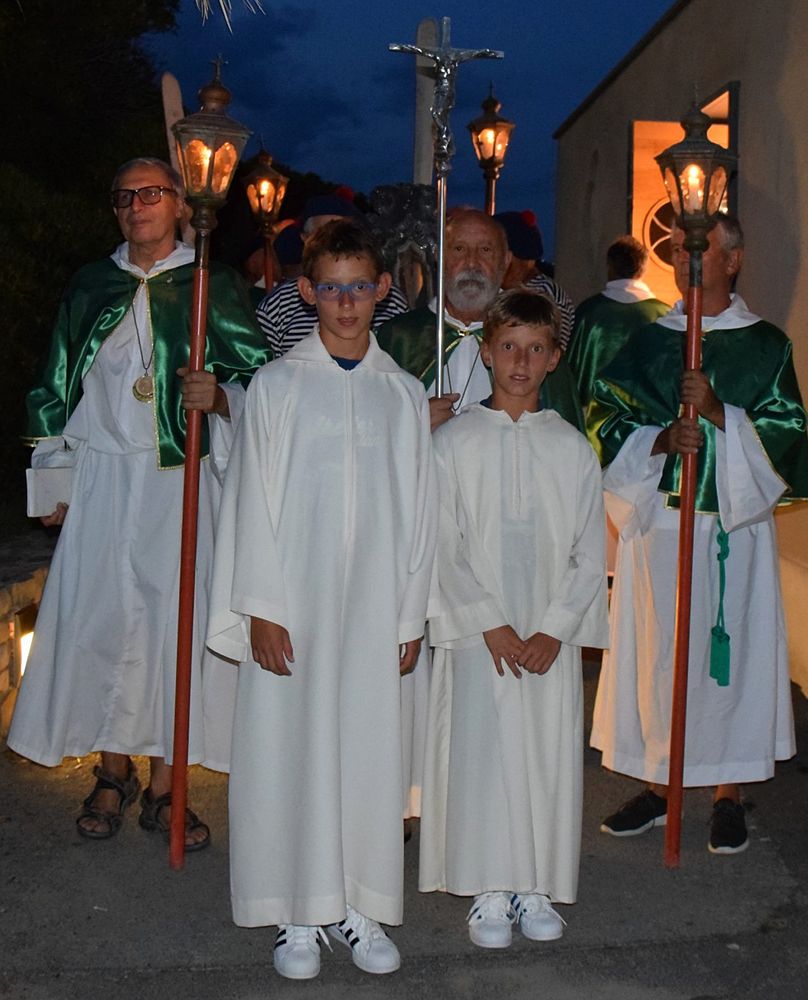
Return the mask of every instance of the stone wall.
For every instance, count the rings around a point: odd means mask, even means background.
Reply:
[[[16,616],[22,609],[39,604],[47,574],[55,539],[43,531],[34,528],[28,533],[5,542],[0,547],[0,737],[5,738],[9,728],[20,680],[19,649]]]

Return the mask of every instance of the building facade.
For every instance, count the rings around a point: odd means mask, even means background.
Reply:
[[[665,216],[664,191],[652,156],[684,134],[676,125],[695,99],[718,123],[710,137],[739,153],[739,167],[729,200],[745,227],[746,252],[738,289],[752,310],[787,330],[793,342],[796,367],[804,397],[808,397],[808,58],[808,4],[798,0],[761,3],[757,0],[679,0],[556,131],[558,158],[556,206],[557,275],[576,303],[601,289],[605,280],[605,251],[616,235],[633,231],[652,251],[647,281],[662,300],[670,301],[675,293],[664,257],[669,215]],[[808,602],[808,503],[780,511],[777,518],[793,674],[808,692],[808,624],[803,610]]]

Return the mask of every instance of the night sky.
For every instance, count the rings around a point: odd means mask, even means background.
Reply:
[[[259,134],[273,157],[300,171],[315,171],[325,178],[367,193],[376,185],[411,180],[415,56],[387,51],[389,42],[414,43],[418,21],[425,17],[450,17],[452,46],[504,50],[505,59],[471,61],[460,66],[452,123],[457,149],[448,183],[449,203],[483,204],[484,184],[465,125],[479,114],[491,81],[502,105],[501,114],[517,123],[497,191],[497,211],[531,209],[536,212],[552,255],[555,152],[552,132],[672,4],[672,0],[569,0],[563,3],[517,0],[491,2],[400,0],[276,3],[263,0],[265,14],[248,14],[239,0],[233,0],[233,34],[229,34],[217,9],[204,26],[193,0],[182,0],[178,33],[148,40],[160,66],[178,77],[186,107],[197,111],[196,92],[213,74],[209,60],[221,53],[227,62],[222,79],[235,96],[229,113],[254,131],[245,155],[256,153]]]

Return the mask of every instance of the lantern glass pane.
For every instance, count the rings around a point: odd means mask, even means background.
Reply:
[[[225,195],[230,184],[238,159],[238,153],[234,145],[229,142],[224,142],[217,150],[214,158],[213,175],[211,189],[215,195]]]
[[[212,150],[200,139],[193,139],[186,145],[182,159],[185,165],[185,181],[188,195],[199,194],[207,190]]]
[[[251,210],[253,214],[257,214],[260,209],[260,205],[258,193],[254,184],[248,184],[246,187],[246,192]]]
[[[509,139],[509,130],[506,128],[501,128],[497,133],[494,155],[498,161],[504,160],[508,145]]]
[[[704,214],[705,184],[705,175],[701,166],[696,163],[690,163],[680,172],[679,181],[682,198],[682,211],[685,216],[695,216]]]
[[[491,127],[482,129],[479,135],[479,155],[481,160],[486,160],[491,158],[494,154],[496,142],[496,133],[495,129]]]
[[[728,179],[726,170],[722,165],[715,168],[710,180],[710,187],[708,199],[708,215],[715,215],[720,210],[726,189]]]
[[[266,214],[271,214],[274,208],[277,190],[274,184],[269,180],[265,180],[260,184],[262,209]]]
[[[674,213],[677,217],[681,215],[681,204],[676,177],[672,169],[668,166],[664,172],[663,178]]]

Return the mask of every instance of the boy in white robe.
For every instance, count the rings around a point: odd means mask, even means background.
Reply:
[[[469,916],[470,939],[481,947],[500,948],[510,945],[514,923],[531,940],[552,940],[562,935],[563,922],[550,903],[576,901],[582,805],[583,708],[580,646],[604,647],[608,635],[602,490],[598,462],[587,440],[553,410],[540,410],[539,387],[560,357],[558,310],[540,293],[517,289],[500,295],[487,313],[482,354],[493,375],[491,400],[469,407],[434,434],[441,496],[438,560],[439,613],[430,619],[431,636],[436,648],[430,699],[421,835],[420,890],[475,896]]]
[[[391,280],[368,233],[353,220],[337,220],[323,227],[305,247],[300,292],[318,310],[319,329],[257,374],[228,470],[216,547],[209,646],[240,662],[232,749],[230,791],[231,881],[234,921],[241,926],[279,925],[273,963],[281,975],[302,980],[319,974],[322,928],[351,948],[354,963],[366,972],[387,973],[400,967],[399,951],[377,923],[402,923],[403,847],[401,832],[400,674],[414,667],[424,629],[437,519],[428,407],[423,387],[379,348],[370,328],[374,305],[386,295]]]

